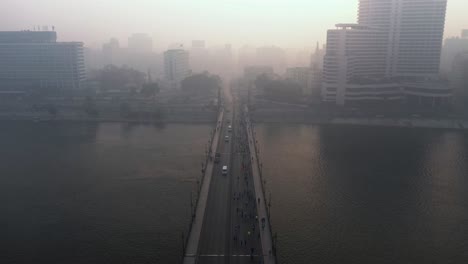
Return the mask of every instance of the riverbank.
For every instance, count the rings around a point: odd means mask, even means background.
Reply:
[[[56,115],[52,115],[47,113],[4,113],[0,114],[0,121],[19,121],[42,122],[71,122],[108,123],[112,122],[131,123],[156,124],[163,123],[188,123],[199,124],[212,123],[216,122],[218,111],[182,111],[176,112],[172,112],[166,113],[162,116],[157,117],[145,116],[128,118],[120,116],[119,114],[106,114],[93,117],[85,114],[67,113],[61,113]]]
[[[276,112],[278,111],[258,111],[253,114],[253,120],[257,123],[292,123],[328,125],[345,125],[368,126],[398,127],[417,128],[428,128],[451,129],[468,129],[468,120],[456,119],[448,119],[414,118],[397,118],[375,117],[323,117],[312,114],[306,111]]]

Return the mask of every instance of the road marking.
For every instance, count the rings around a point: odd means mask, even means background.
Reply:
[[[204,255],[199,255],[199,257],[224,257],[227,255],[219,254],[208,254]],[[230,257],[251,257],[251,255],[231,255]],[[252,255],[254,257],[259,257],[259,255]]]

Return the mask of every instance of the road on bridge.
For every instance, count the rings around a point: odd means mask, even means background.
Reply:
[[[258,226],[257,213],[257,206],[250,166],[250,156],[248,152],[248,144],[246,130],[242,122],[240,106],[236,102],[236,97],[233,101],[226,104],[227,114],[222,127],[221,140],[216,151],[221,154],[221,161],[215,165],[212,176],[199,244],[198,257],[198,263],[204,264],[231,263],[263,263],[262,252],[260,237],[261,227]],[[222,175],[222,166],[228,166],[228,175]],[[233,127],[230,133],[227,128],[228,124]],[[229,136],[229,141],[225,141],[225,136]]]

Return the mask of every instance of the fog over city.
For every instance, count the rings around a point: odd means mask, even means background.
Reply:
[[[52,264],[82,263],[141,264],[149,263],[220,264],[401,263],[468,264],[468,55],[468,0],[0,0],[0,263],[15,264],[45,263]]]
[[[154,39],[154,46],[157,51],[162,51],[175,42],[189,43],[192,39],[204,39],[210,46],[229,43],[237,47],[247,44],[256,46],[267,45],[277,45],[283,48],[296,48],[313,47],[318,40],[322,44],[326,38],[326,30],[332,27],[339,22],[355,22],[358,1],[350,0],[329,0],[325,1],[307,0],[202,0],[198,1],[184,0],[163,1],[141,0],[132,1],[122,0],[40,0],[2,0],[0,12],[0,30],[10,30],[33,29],[34,25],[54,25],[60,33],[59,41],[83,41],[89,47],[98,48],[111,37],[118,38],[125,46],[127,37],[134,33],[147,33]],[[448,1],[445,37],[457,36],[461,28],[468,28],[468,18],[466,14],[468,2],[463,0],[452,0]]]

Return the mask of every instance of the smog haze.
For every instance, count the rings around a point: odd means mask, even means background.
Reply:
[[[141,0],[130,1],[122,0],[67,0],[63,1],[53,0],[32,1],[26,0],[3,0],[0,12],[0,31],[31,29],[39,25],[54,25],[61,41],[83,41],[88,47],[99,47],[113,36],[122,41],[127,39],[133,33],[147,33],[153,38],[155,50],[164,50],[173,42],[188,43],[194,39],[202,39],[211,45],[230,43],[238,47],[246,44],[259,46],[272,44],[287,48],[300,48],[312,46],[318,41],[324,43],[326,36],[326,30],[340,22],[347,23],[356,21],[356,11],[359,1],[343,0],[313,1],[307,0],[241,0],[237,1],[221,0],[207,0],[193,1],[181,0],[163,1]],[[467,0],[449,0],[448,5],[445,34],[446,37],[457,36],[462,28],[468,28],[468,18],[466,14],[468,4]]]

